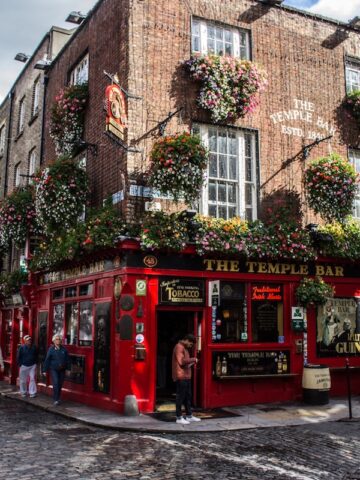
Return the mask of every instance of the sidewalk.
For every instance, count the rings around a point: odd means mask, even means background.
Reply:
[[[288,426],[312,424],[322,422],[349,420],[348,402],[346,398],[331,399],[329,405],[315,406],[298,403],[261,404],[248,406],[230,407],[222,409],[233,416],[223,418],[209,419],[183,426],[172,422],[165,422],[144,414],[134,417],[123,416],[117,413],[94,408],[78,403],[67,401],[60,405],[55,407],[51,397],[41,394],[33,399],[22,397],[14,386],[0,382],[0,395],[19,401],[25,402],[41,409],[93,426],[109,428],[117,430],[149,432],[158,433],[189,433],[212,432],[259,428]],[[360,421],[360,397],[352,397],[352,409],[353,421]]]

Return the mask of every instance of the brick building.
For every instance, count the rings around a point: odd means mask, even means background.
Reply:
[[[210,160],[206,183],[198,207],[201,214],[228,218],[236,216],[252,220],[264,215],[265,207],[283,192],[296,194],[302,210],[304,226],[316,218],[306,205],[302,179],[308,160],[335,152],[349,159],[359,170],[360,148],[357,123],[347,115],[342,103],[347,92],[360,87],[360,33],[354,24],[345,24],[265,1],[245,0],[241,2],[200,0],[182,1],[130,1],[100,0],[49,67],[45,116],[44,157],[45,164],[55,158],[54,146],[49,134],[51,104],[60,89],[69,83],[88,83],[89,97],[80,159],[85,159],[91,185],[91,203],[99,206],[110,194],[126,218],[134,220],[143,209],[145,200],[142,178],[149,164],[149,154],[155,139],[166,129],[167,134],[194,130],[210,149]],[[199,366],[194,375],[194,395],[197,405],[207,407],[298,398],[301,394],[301,377],[304,361],[319,363],[323,359],[331,368],[332,394],[344,393],[341,377],[344,353],[320,346],[328,306],[338,316],[342,308],[351,319],[355,336],[360,332],[360,314],[357,302],[360,292],[356,265],[333,259],[321,259],[308,265],[287,261],[240,261],[221,254],[203,258],[190,249],[181,255],[142,251],[137,240],[123,240],[116,255],[90,259],[75,268],[39,274],[36,292],[32,299],[30,328],[44,352],[56,325],[63,334],[72,357],[73,367],[66,384],[67,396],[122,411],[126,395],[135,394],[142,411],[152,411],[170,392],[169,365],[172,345],[181,334],[192,330],[198,337]],[[194,53],[224,53],[256,62],[267,72],[268,86],[260,95],[260,107],[235,122],[214,123],[207,112],[197,106],[198,85],[190,80],[182,65]],[[302,277],[317,273],[336,287],[336,299],[323,309],[308,311],[308,333],[296,328],[292,311],[296,305],[295,290]],[[119,135],[106,128],[108,117],[105,93],[112,84],[118,86],[127,113]],[[354,366],[359,367],[357,339],[351,343]],[[165,210],[173,208],[169,199],[155,198]],[[85,323],[91,329],[87,339],[79,332]],[[69,325],[74,325],[77,335],[70,334]],[[41,381],[41,389],[50,390],[49,385]],[[358,392],[360,383],[357,375],[355,381]]]

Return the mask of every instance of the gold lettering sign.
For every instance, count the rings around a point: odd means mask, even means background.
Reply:
[[[284,263],[261,262],[253,261],[247,261],[245,265],[247,273],[266,274],[297,275],[305,276],[310,274],[309,269],[307,264]],[[240,272],[240,266],[239,261],[218,259],[203,259],[204,265],[206,271],[223,272]],[[315,274],[321,276],[344,277],[344,269],[342,266],[330,265],[316,265],[315,270]]]

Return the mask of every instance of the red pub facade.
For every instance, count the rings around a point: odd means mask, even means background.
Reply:
[[[69,79],[86,78],[90,98],[85,115],[84,143],[87,148],[78,157],[85,162],[92,190],[92,203],[99,206],[110,194],[124,217],[134,220],[149,199],[136,171],[145,171],[154,135],[192,130],[199,134],[217,162],[218,173],[209,169],[198,211],[205,215],[255,219],[268,207],[261,202],[274,191],[296,191],[303,204],[304,225],[314,221],[314,213],[306,206],[302,179],[306,160],[336,151],[360,168],[360,147],[357,127],[339,108],[348,89],[360,84],[360,36],[357,28],[293,9],[260,1],[196,0],[189,2],[159,0],[139,1],[100,0],[49,68],[46,98],[43,165],[56,156],[49,132],[51,102]],[[0,337],[6,363],[5,379],[11,383],[17,382],[16,348],[25,333],[33,335],[42,362],[54,333],[61,333],[71,357],[71,370],[67,373],[63,396],[67,398],[122,412],[126,395],[135,395],[141,412],[153,412],[164,400],[174,400],[170,358],[175,343],[184,333],[193,333],[198,338],[196,348],[199,359],[193,378],[194,403],[201,408],[301,399],[304,363],[326,364],[331,370],[331,396],[346,394],[345,361],[350,358],[353,394],[360,394],[360,275],[359,262],[321,257],[314,262],[302,263],[281,260],[264,261],[221,253],[199,256],[191,244],[181,254],[141,249],[139,241],[126,238],[108,252],[96,253],[59,270],[32,273],[22,296],[10,298],[1,309]],[[217,52],[221,47],[246,60],[254,60],[267,71],[268,85],[255,112],[232,123],[214,124],[196,102],[197,87],[184,72],[183,64],[193,54]],[[295,293],[301,279],[317,275],[335,287],[335,296],[322,307],[309,307],[307,311],[298,306]],[[38,370],[38,388],[51,394],[51,384]],[[234,198],[221,199],[222,185],[235,185]],[[166,197],[153,199],[166,211],[174,208]],[[355,216],[360,218],[359,197]],[[229,169],[221,170],[223,160]]]

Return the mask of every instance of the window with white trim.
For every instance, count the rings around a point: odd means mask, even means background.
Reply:
[[[4,154],[5,150],[5,141],[6,127],[5,123],[0,126],[0,156],[2,156]]]
[[[360,150],[351,149],[353,150],[349,150],[349,159],[350,161],[353,165],[357,173],[360,174]],[[353,212],[354,217],[360,219],[360,187],[358,184],[358,188],[354,203],[354,214]]]
[[[200,19],[192,19],[192,53],[210,54],[227,55],[243,59],[250,59],[250,36],[248,31],[207,21]]]
[[[257,218],[257,205],[256,150],[255,146],[256,138],[255,133],[238,129],[218,127],[216,126],[194,125],[193,132],[199,134],[202,140],[209,150],[209,161],[206,182],[203,191],[200,206],[200,210],[202,214],[226,219],[238,216],[244,219],[253,220]]]
[[[18,126],[17,133],[19,134],[24,130],[25,120],[25,97],[24,97],[20,100],[19,104],[18,119]]]
[[[37,159],[37,155],[36,148],[34,148],[30,151],[29,155],[28,164],[28,183],[32,182],[32,177],[34,174],[36,170]]]
[[[88,82],[89,70],[89,54],[86,54],[70,73],[70,84],[73,85],[78,85],[83,84]]]
[[[346,65],[346,89],[347,93],[350,93],[354,91],[360,90],[360,62],[358,63],[352,62],[348,62]]]
[[[32,105],[32,113],[31,111],[32,116],[34,116],[38,113],[39,109],[40,97],[40,85],[41,87],[40,80],[40,75],[35,81],[33,85],[33,95],[32,100],[33,98]]]
[[[21,165],[19,162],[16,166],[15,164],[14,173],[14,186],[16,187],[20,186],[21,182]]]

